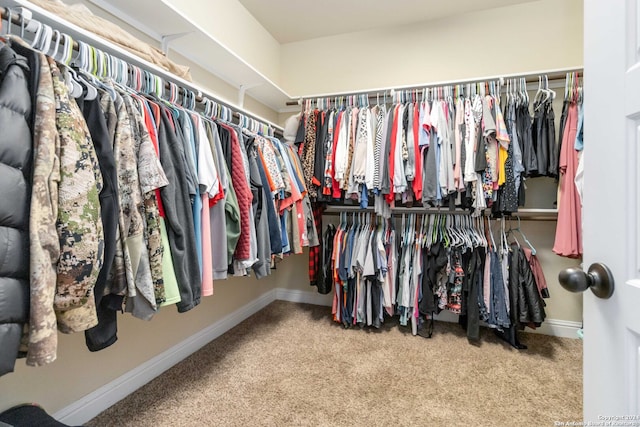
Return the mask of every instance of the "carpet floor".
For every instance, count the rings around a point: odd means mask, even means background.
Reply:
[[[553,426],[555,421],[582,420],[582,342],[578,340],[522,333],[521,340],[529,350],[518,351],[496,338],[490,330],[483,328],[480,345],[471,345],[457,324],[437,323],[433,338],[414,337],[394,320],[388,322],[379,330],[345,329],[331,321],[330,308],[276,301],[90,421],[87,426],[323,426],[507,426],[515,425]]]

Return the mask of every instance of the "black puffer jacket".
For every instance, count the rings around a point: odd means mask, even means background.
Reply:
[[[0,48],[0,253],[0,375],[13,371],[15,361],[18,356],[23,327],[28,320],[29,312],[29,235],[28,231],[30,208],[31,170],[32,162],[32,138],[31,125],[32,103],[29,85],[30,72],[27,60],[5,45]]]

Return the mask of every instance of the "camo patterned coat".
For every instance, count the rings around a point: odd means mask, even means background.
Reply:
[[[56,102],[55,121],[60,143],[60,181],[58,191],[58,214],[56,224],[60,245],[60,255],[57,266],[56,292],[54,302],[58,323],[58,329],[65,333],[83,331],[97,325],[97,318],[93,290],[103,262],[104,238],[99,200],[99,194],[102,189],[102,178],[96,153],[85,120],[75,100],[69,98],[68,90],[65,84],[65,70],[61,71],[53,60],[49,59],[53,81],[53,86]]]
[[[58,189],[60,182],[60,143],[55,123],[56,106],[50,65],[44,55],[40,54],[39,82],[36,96],[34,132],[33,161],[33,177],[30,216],[30,320],[26,363],[31,366],[38,366],[50,363],[56,359],[57,345],[57,323],[53,304],[56,287],[56,266],[60,253],[60,247],[56,227],[56,221],[58,214]]]
[[[161,285],[162,293],[164,299],[164,286],[162,280],[162,245],[159,224],[159,212],[156,201],[155,206],[146,194],[150,193],[155,197],[155,190],[166,185],[167,181],[142,118],[133,101],[128,94],[121,93],[124,106],[129,117],[133,147],[121,150],[121,155],[133,156],[133,162],[129,158],[125,159],[128,164],[135,162],[135,170],[137,174],[137,188],[131,188],[132,200],[139,212],[142,223],[142,239],[138,239],[138,235],[131,236],[127,242],[130,254],[139,254],[135,259],[137,268],[134,272],[135,276],[135,290],[129,293],[126,302],[126,309],[136,317],[146,320],[150,319],[157,310],[156,293]],[[131,237],[136,238],[135,242],[143,243],[139,250],[133,250]],[[131,180],[131,186],[136,185],[136,180]]]

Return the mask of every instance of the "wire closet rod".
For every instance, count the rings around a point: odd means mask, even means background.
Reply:
[[[296,101],[287,102],[287,106],[300,104],[304,100],[310,100],[348,96],[367,95],[369,99],[375,99],[380,96],[391,95],[405,91],[421,90],[427,88],[441,87],[499,81],[506,81],[507,79],[524,78],[527,83],[538,83],[538,77],[543,76],[548,76],[548,82],[564,80],[567,73],[574,72],[583,73],[583,67],[572,67],[521,73],[507,74],[496,76],[479,77],[473,78],[416,84],[360,90],[309,95],[298,97]]]
[[[2,29],[5,34],[14,30],[13,24],[18,26],[18,30],[24,29],[25,31],[34,32],[29,24],[33,22],[37,25],[47,24],[52,27],[70,35],[74,38],[73,45],[74,53],[79,51],[77,40],[89,40],[91,47],[102,53],[106,53],[115,58],[122,60],[132,67],[147,70],[152,70],[151,74],[165,81],[165,89],[171,90],[170,82],[177,85],[182,94],[191,94],[197,102],[202,104],[212,101],[233,111],[233,116],[239,119],[243,116],[253,119],[281,133],[283,132],[283,128],[270,121],[209,93],[196,85],[159,67],[116,45],[59,17],[34,5],[28,7],[19,5],[19,9],[25,9],[32,13],[37,12],[44,19],[37,19],[23,16],[19,11],[0,6],[2,20],[7,21],[11,19],[8,30]],[[94,47],[99,44],[100,48]]]
[[[402,207],[391,208],[392,215],[407,214],[437,214],[460,215],[468,215],[470,211],[459,209],[451,210],[447,208]],[[511,217],[519,216],[523,220],[548,221],[557,221],[557,209],[551,209],[523,208],[516,212],[512,213]],[[374,207],[362,208],[358,206],[354,206],[328,205],[322,215],[332,215],[339,214],[343,212],[352,213],[374,213]],[[504,215],[503,218],[509,218],[509,215]]]

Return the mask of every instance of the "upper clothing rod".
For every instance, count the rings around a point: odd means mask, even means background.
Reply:
[[[512,217],[521,217],[522,220],[549,221],[557,221],[558,209],[547,209],[523,208],[511,214]],[[452,210],[445,208],[402,207],[391,208],[392,215],[407,214],[431,214],[464,215],[469,215],[470,211],[459,209]],[[354,205],[327,205],[323,211],[323,215],[339,214],[344,212],[351,213],[371,213],[375,211],[373,207],[362,208]],[[509,215],[504,215],[504,218],[509,218]]]
[[[417,90],[421,90],[425,88],[443,87],[459,85],[480,83],[518,78],[525,78],[527,84],[538,83],[538,77],[543,76],[547,76],[549,82],[564,80],[567,73],[573,72],[582,73],[584,68],[578,66],[559,69],[544,70],[533,72],[519,73],[495,76],[479,77],[464,79],[417,84],[369,89],[365,89],[357,91],[336,92],[303,96],[294,101],[287,102],[288,106],[300,104],[302,100],[309,100],[325,98],[331,98],[343,96],[367,95],[369,99],[374,99],[386,95],[390,95],[394,92],[399,92]]]
[[[211,94],[194,84],[169,72],[106,40],[67,21],[62,17],[53,14],[35,5],[20,1],[13,3],[24,9],[28,9],[32,14],[37,15],[38,19],[22,16],[19,11],[12,9],[10,13],[8,8],[0,5],[1,18],[6,21],[11,13],[11,21],[19,30],[24,26],[26,31],[30,31],[29,23],[45,24],[69,35],[74,39],[73,51],[78,52],[78,45],[75,40],[89,41],[91,46],[112,56],[123,60],[132,66],[147,70],[164,80],[176,85],[185,93],[189,91],[194,93],[196,101],[202,103],[209,99],[230,109],[234,112],[234,116],[238,118],[242,115],[256,120],[271,127],[281,135],[283,131],[282,127],[266,119],[248,111],[234,104]],[[11,29],[2,30],[6,33],[16,29],[10,24]],[[165,88],[170,88],[167,82]]]

